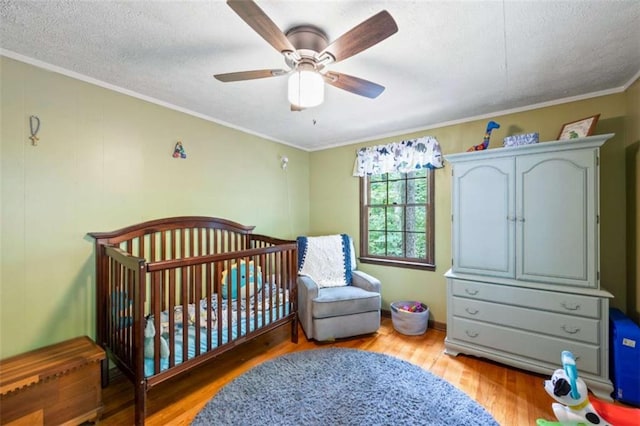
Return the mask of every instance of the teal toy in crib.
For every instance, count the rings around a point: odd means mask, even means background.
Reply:
[[[241,260],[238,274],[238,263],[232,264],[229,272],[226,268],[222,274],[222,287],[221,292],[223,298],[228,299],[230,294],[231,299],[237,299],[238,295],[238,279],[240,279],[240,289],[241,297],[244,298],[253,296],[255,290],[259,291],[262,287],[262,275],[260,266],[255,267],[253,260],[248,263]],[[229,291],[229,285],[232,290]],[[253,284],[257,282],[257,286]]]

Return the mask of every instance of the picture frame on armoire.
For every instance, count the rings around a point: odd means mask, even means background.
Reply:
[[[592,116],[575,121],[567,123],[562,126],[561,130],[557,139],[560,140],[573,139],[580,138],[592,135],[600,115],[601,114],[597,114]]]

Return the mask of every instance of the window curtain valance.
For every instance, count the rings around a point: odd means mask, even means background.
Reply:
[[[353,172],[353,176],[364,177],[362,176],[397,172],[406,173],[421,169],[428,168],[434,169],[443,167],[442,154],[440,146],[437,140],[433,137],[429,136],[419,138],[390,144],[362,148],[358,150]]]

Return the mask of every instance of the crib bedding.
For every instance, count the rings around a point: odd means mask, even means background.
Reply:
[[[240,304],[234,299],[221,299],[221,315],[218,315],[218,294],[212,295],[210,305],[205,298],[200,300],[199,304],[188,304],[187,309],[187,328],[186,339],[184,337],[183,306],[176,306],[174,310],[175,338],[173,344],[169,343],[170,349],[175,356],[175,366],[183,363],[183,352],[184,340],[187,341],[187,360],[196,357],[196,333],[200,332],[200,353],[208,352],[208,339],[211,339],[211,348],[215,348],[243,336],[276,320],[284,317],[290,313],[289,295],[287,291],[273,284],[269,289],[268,285],[248,299],[241,299]],[[169,358],[160,358],[160,371],[155,371],[154,358],[145,358],[145,377],[150,377],[169,368]],[[161,333],[165,338],[169,338],[169,311],[162,311],[160,317]],[[211,328],[207,329],[207,310],[209,305],[212,309],[211,316]],[[228,310],[231,306],[231,338],[229,335]],[[218,317],[222,325],[221,330],[221,339],[218,343]],[[195,315],[200,315],[200,326],[198,330]],[[237,312],[240,307],[240,327],[237,326],[238,317]],[[247,316],[249,316],[249,329],[247,332]]]

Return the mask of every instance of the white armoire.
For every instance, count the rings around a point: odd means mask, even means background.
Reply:
[[[447,273],[447,322],[446,353],[451,355],[466,354],[482,357],[534,372],[551,375],[555,369],[561,368],[561,351],[570,350],[576,358],[580,376],[598,397],[611,400],[612,384],[609,378],[609,299],[613,296],[600,288],[599,239],[599,147],[614,134],[607,134],[576,139],[448,155],[444,157],[452,165],[452,267]]]

